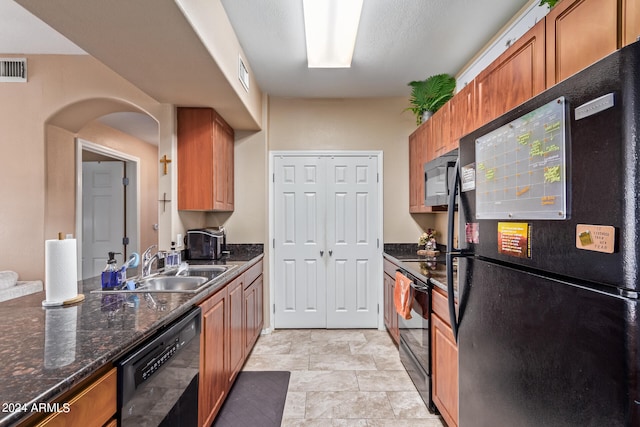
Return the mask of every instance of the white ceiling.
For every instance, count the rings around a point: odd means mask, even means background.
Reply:
[[[406,84],[413,80],[422,80],[433,74],[446,73],[454,75],[524,6],[532,0],[364,0],[351,69],[307,69],[303,19],[302,0],[263,1],[259,0],[221,0],[233,27],[254,71],[261,88],[272,95],[291,97],[369,97],[408,96],[410,91]]]
[[[352,65],[349,69],[307,69],[301,0],[207,0],[221,1],[263,92],[282,97],[362,97],[409,96],[408,82],[444,72],[454,75],[523,7],[539,0],[365,0]],[[237,114],[238,106],[228,101],[228,88],[220,86],[221,73],[173,0],[115,0],[108,2],[88,2],[84,0],[16,0],[46,21],[47,25],[12,0],[0,0],[0,53],[35,54],[39,53],[82,54],[86,51],[159,101],[178,105],[213,106],[237,129],[250,129],[245,120]],[[117,120],[110,124],[117,128]]]

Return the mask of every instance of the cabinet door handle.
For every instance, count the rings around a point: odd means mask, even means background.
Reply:
[[[332,256],[332,250],[329,250],[329,256]]]
[[[322,250],[320,250],[320,256],[322,257],[324,255],[324,251]]]

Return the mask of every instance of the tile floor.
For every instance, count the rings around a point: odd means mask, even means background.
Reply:
[[[397,348],[386,331],[370,330],[278,330],[260,337],[243,369],[248,370],[291,370],[291,375],[284,412],[282,426],[364,426],[387,427],[446,427],[439,416],[429,413],[399,359]]]

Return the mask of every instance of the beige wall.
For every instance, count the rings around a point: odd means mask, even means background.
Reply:
[[[18,272],[21,280],[44,279],[44,240],[52,236],[45,235],[45,217],[48,213],[45,204],[45,189],[64,187],[65,178],[55,182],[46,182],[45,140],[47,135],[64,139],[77,132],[87,123],[95,118],[87,108],[72,117],[60,117],[57,113],[73,104],[92,99],[109,100],[118,105],[129,105],[129,111],[142,111],[159,118],[164,107],[90,56],[44,55],[28,55],[28,83],[0,83],[0,145],[2,152],[0,163],[0,201],[0,270],[13,270]],[[53,212],[55,229],[67,230],[69,218],[57,208]],[[45,125],[53,117],[64,120],[57,120],[58,130]],[[68,124],[60,127],[61,122]]]

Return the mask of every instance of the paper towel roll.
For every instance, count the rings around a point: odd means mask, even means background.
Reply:
[[[77,264],[76,239],[67,239],[65,240],[45,240],[45,292],[46,300],[41,303],[45,306],[62,305],[64,301],[74,298],[78,296],[77,275]]]

